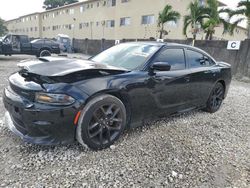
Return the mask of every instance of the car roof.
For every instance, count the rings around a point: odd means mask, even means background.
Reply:
[[[199,50],[201,49],[185,44],[175,43],[169,42],[171,43],[165,42],[149,41],[138,41],[136,42],[126,42],[128,43],[132,43],[137,44],[135,43],[140,44],[150,45],[163,46],[170,46],[175,47],[173,46],[184,47],[194,49]]]

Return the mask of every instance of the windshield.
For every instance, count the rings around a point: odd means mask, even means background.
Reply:
[[[145,44],[131,43],[125,43],[113,47],[99,54],[91,59],[91,60],[99,63],[103,63],[107,64],[111,66],[120,67],[124,68],[128,70],[132,70],[137,68],[144,64],[148,58],[156,52],[160,47],[161,46]]]

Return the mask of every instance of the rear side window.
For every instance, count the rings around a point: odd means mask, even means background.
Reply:
[[[171,70],[181,70],[185,69],[185,61],[184,50],[182,49],[165,49],[160,52],[159,52],[153,61],[154,62],[165,62],[171,65]]]
[[[201,53],[195,51],[189,50],[187,50],[187,59],[189,63],[190,67],[191,68],[206,67],[214,65],[214,63],[210,58],[206,56]]]

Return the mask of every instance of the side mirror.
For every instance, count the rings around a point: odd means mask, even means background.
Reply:
[[[150,67],[150,71],[153,72],[154,70],[161,71],[170,71],[171,67],[168,62],[154,62]]]

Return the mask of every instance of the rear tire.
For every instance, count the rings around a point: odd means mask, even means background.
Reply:
[[[206,107],[204,110],[208,112],[213,113],[217,112],[220,108],[224,98],[225,90],[224,85],[223,87],[222,83],[218,82],[214,87],[211,93],[207,102]]]
[[[126,125],[126,109],[123,103],[117,98],[111,95],[105,95],[101,95],[96,97],[89,101],[82,111],[78,124],[76,132],[76,137],[78,142],[84,146],[91,149],[96,150],[104,149],[112,145],[120,136],[124,130]]]
[[[44,57],[51,56],[51,52],[50,51],[45,49],[46,50],[41,50],[39,54],[39,57]]]

